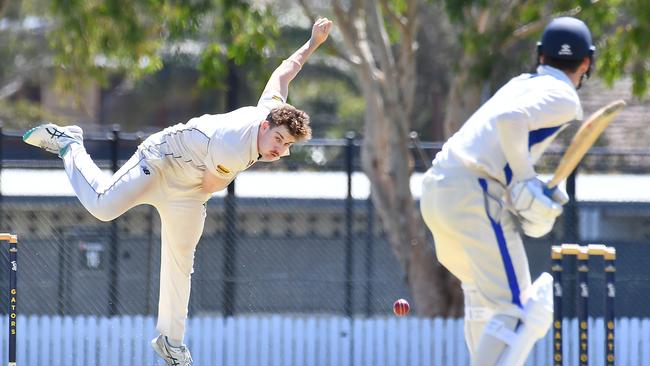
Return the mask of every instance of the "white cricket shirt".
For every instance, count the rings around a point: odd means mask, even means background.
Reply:
[[[149,149],[154,148],[163,154],[183,161],[201,170],[207,170],[224,179],[232,179],[240,172],[246,169],[256,162],[260,157],[257,146],[257,137],[260,125],[266,118],[270,110],[286,102],[278,92],[268,91],[261,96],[257,106],[243,107],[224,114],[208,114],[190,119],[187,123],[171,126],[149,137],[142,145]],[[288,155],[288,151],[283,156]]]
[[[526,73],[512,79],[476,111],[462,127],[444,144],[442,149],[435,157],[434,164],[441,168],[464,168],[476,173],[499,181],[505,186],[517,181],[534,177],[535,173],[533,166],[558,133],[572,121],[582,119],[582,109],[579,98],[571,81],[563,71],[542,64],[535,74]]]

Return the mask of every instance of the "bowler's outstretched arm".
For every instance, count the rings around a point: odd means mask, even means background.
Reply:
[[[273,72],[266,85],[264,92],[271,91],[279,92],[285,101],[288,94],[288,85],[295,77],[299,72],[301,68],[311,55],[327,38],[332,27],[333,22],[326,18],[318,18],[315,22],[312,28],[311,38],[288,58],[282,62],[280,66]]]

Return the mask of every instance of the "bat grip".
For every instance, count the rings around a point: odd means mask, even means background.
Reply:
[[[552,199],[553,193],[557,188],[557,186],[546,185],[543,189],[543,191],[544,195]]]

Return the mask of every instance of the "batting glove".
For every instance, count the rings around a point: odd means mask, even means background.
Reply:
[[[544,188],[546,184],[538,178],[533,178],[513,184],[509,190],[510,205],[515,214],[518,218],[522,229],[526,235],[537,238],[545,235],[552,230],[555,220],[562,212],[562,207],[560,203],[544,194]]]

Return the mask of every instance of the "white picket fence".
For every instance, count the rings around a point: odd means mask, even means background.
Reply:
[[[399,318],[350,318],[335,316],[312,316],[251,315],[226,318],[215,316],[190,318],[185,342],[191,347],[196,366],[371,366],[469,365],[468,354],[464,343],[462,319],[426,319],[413,317]],[[98,366],[120,365],[146,366],[163,365],[150,349],[149,342],[156,334],[154,318],[146,316],[96,317],[18,316],[17,364],[21,366]],[[650,365],[650,319],[622,318],[616,321],[616,348],[617,366]],[[590,319],[590,358],[593,365],[603,365],[604,330],[603,319]],[[577,320],[565,320],[565,365],[577,365]],[[551,366],[551,333],[538,343],[529,358],[527,366]],[[0,361],[7,362],[7,331],[1,331]],[[8,329],[6,316],[0,323],[3,329]]]

